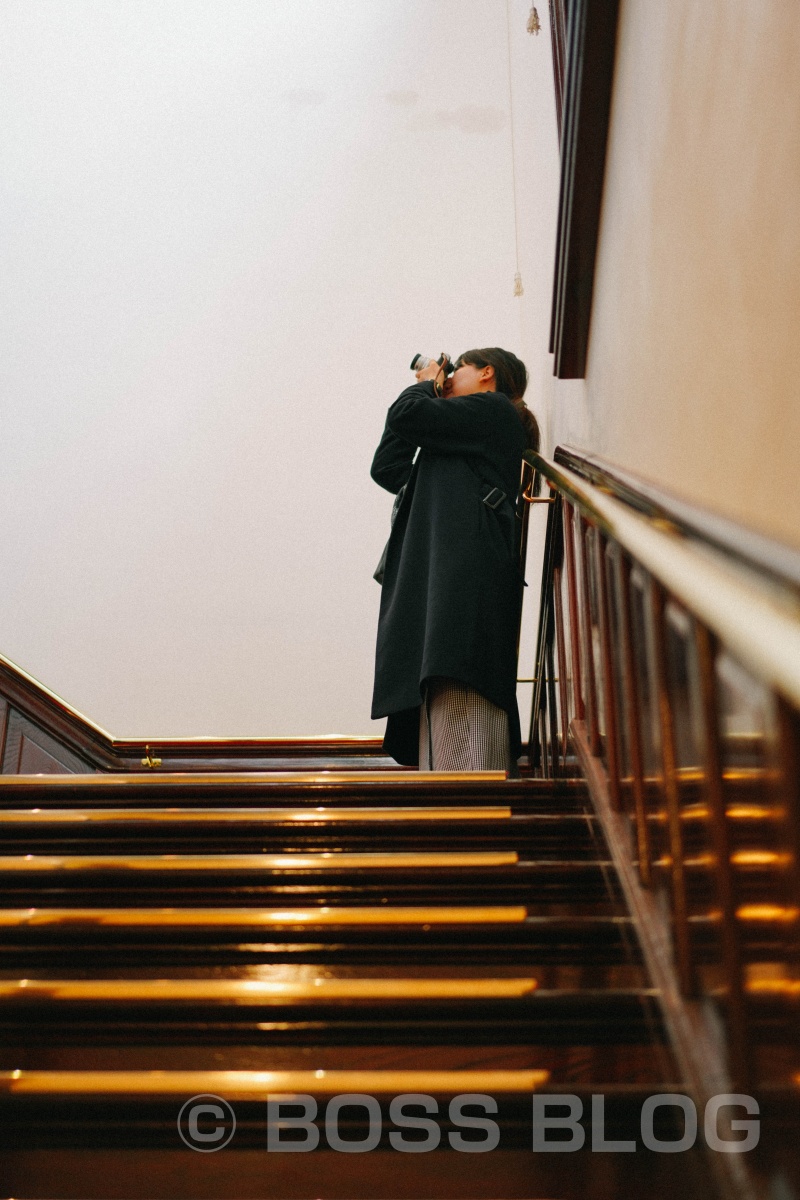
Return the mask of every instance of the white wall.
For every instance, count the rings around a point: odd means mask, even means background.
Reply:
[[[0,341],[4,347],[0,480],[3,540],[0,651],[119,736],[380,733],[368,717],[379,588],[370,578],[387,533],[391,498],[370,483],[368,468],[388,404],[410,380],[410,354],[499,343],[522,354],[531,368],[533,408],[550,363],[546,351],[558,172],[549,37],[525,34],[528,0],[512,0],[515,131],[524,298],[516,299],[505,0],[45,0],[1,0],[0,16],[0,165],[4,213]]]

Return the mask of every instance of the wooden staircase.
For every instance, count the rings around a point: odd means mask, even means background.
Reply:
[[[641,1105],[651,1094],[685,1091],[664,1034],[657,995],[643,969],[637,937],[583,782],[365,771],[357,772],[20,776],[0,778],[0,999],[2,1187],[11,1196],[217,1197],[592,1197],[712,1193],[713,1187],[701,1149],[668,1155],[643,1148],[639,1130]],[[382,1139],[368,1154],[331,1149],[324,1134],[312,1153],[268,1151],[267,1094],[313,1095],[320,1129],[332,1096],[355,1093],[375,1097],[382,1109]],[[570,1154],[532,1150],[532,1095],[569,1094],[582,1103],[586,1146]],[[206,1092],[227,1100],[236,1114],[236,1133],[220,1153],[199,1153],[182,1144],[177,1115],[189,1098]],[[392,1146],[391,1100],[407,1093],[435,1098],[440,1146],[429,1153],[405,1153]],[[454,1125],[448,1109],[453,1098],[476,1093],[494,1099],[500,1139],[496,1149],[479,1152],[482,1133]],[[636,1153],[592,1151],[592,1095],[603,1096],[605,1139],[635,1138]],[[364,1142],[371,1132],[366,1108],[343,1107],[337,1126],[341,1139]],[[663,1108],[655,1132],[666,1141],[680,1136]],[[473,1152],[451,1148],[447,1135],[476,1139]]]

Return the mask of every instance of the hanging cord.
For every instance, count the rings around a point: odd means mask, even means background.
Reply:
[[[514,296],[521,297],[524,293],[519,265],[519,244],[517,198],[517,192],[515,166],[514,119],[512,75],[511,34],[510,0],[506,0],[508,69],[509,107],[512,179],[512,196],[514,216],[515,252],[516,273],[514,279]]]

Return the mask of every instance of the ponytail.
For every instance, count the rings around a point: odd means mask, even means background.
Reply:
[[[538,451],[540,443],[540,433],[537,421],[533,413],[528,407],[526,403],[521,399],[513,401],[515,407],[519,415],[526,433],[527,439],[527,449],[531,450]]]
[[[525,364],[511,352],[494,347],[467,351],[458,358],[456,365],[464,363],[477,367],[493,366],[495,374],[495,390],[507,396],[513,403],[525,430],[528,449],[538,450],[540,441],[539,427],[534,415],[522,399],[529,381]]]

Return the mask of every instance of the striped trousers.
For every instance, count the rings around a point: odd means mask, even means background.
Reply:
[[[456,771],[511,770],[508,714],[474,690],[454,680],[446,678],[432,678],[427,681],[425,697],[420,709],[419,771]]]

